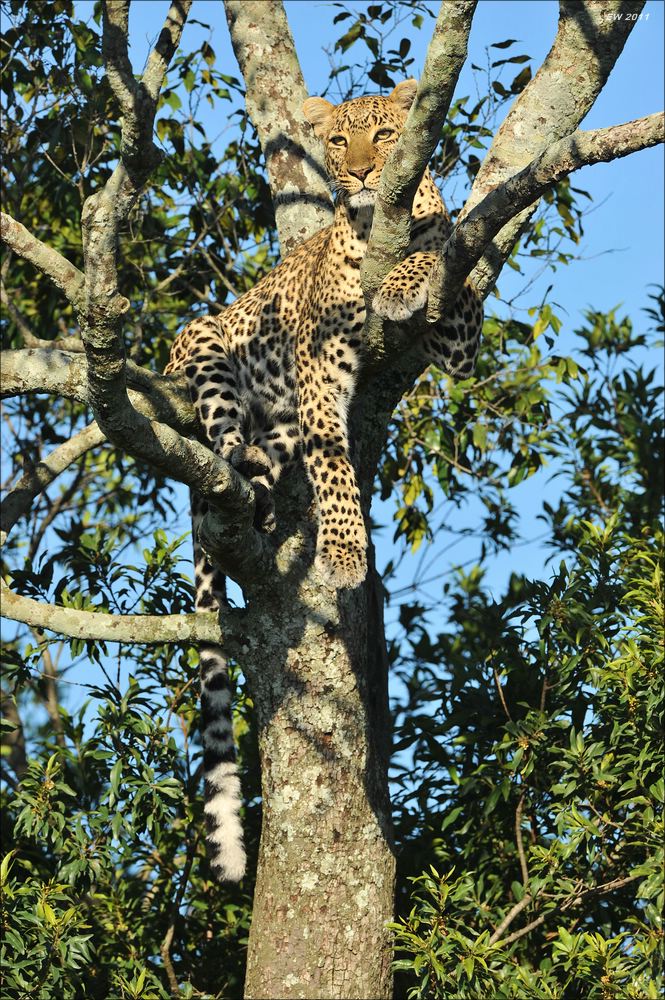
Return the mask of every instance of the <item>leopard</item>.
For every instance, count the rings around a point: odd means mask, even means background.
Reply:
[[[202,434],[213,451],[251,481],[256,499],[255,528],[266,533],[275,529],[274,489],[286,470],[302,459],[312,488],[317,515],[316,567],[324,584],[338,589],[359,587],[367,573],[367,536],[356,475],[350,453],[348,417],[362,363],[366,306],[361,283],[361,267],[371,231],[376,197],[383,168],[397,142],[417,90],[416,79],[401,81],[389,94],[358,97],[335,105],[323,97],[309,97],[303,104],[304,118],[324,145],[325,162],[335,196],[333,223],[302,243],[260,281],[217,314],[194,318],[174,340],[166,373],[184,372]],[[238,813],[241,799],[231,722],[231,690],[227,663],[219,646],[199,647],[208,853],[214,870],[222,880],[236,881],[243,876],[246,862]],[[413,201],[410,247],[404,260],[388,273],[372,302],[373,311],[384,319],[403,322],[426,307],[429,277],[453,225],[430,171],[425,169]],[[471,377],[474,369],[483,317],[482,303],[470,282],[465,283],[450,316],[428,327],[419,344],[424,360],[459,378]],[[197,530],[207,507],[194,496],[192,503],[195,552],[195,607],[202,611],[226,604],[224,581],[197,544]]]

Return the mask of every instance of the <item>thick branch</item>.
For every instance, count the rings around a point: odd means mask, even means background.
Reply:
[[[3,398],[30,393],[48,393],[90,405],[86,359],[79,354],[49,348],[9,350],[2,352],[2,364],[0,368],[0,394]],[[182,433],[191,435],[197,432],[197,420],[183,376],[161,376],[127,361],[128,396],[135,409],[150,419],[163,421]]]
[[[266,162],[282,253],[287,254],[301,242],[332,221],[332,201],[319,145],[306,125],[301,105],[308,96],[288,23],[281,0],[224,0],[233,48],[245,81],[247,111],[257,131]]]
[[[157,376],[128,362],[129,381],[137,387],[129,393],[133,404],[121,413],[107,415],[106,426],[111,426],[126,452],[160,470],[165,476],[181,481],[200,494],[223,519],[216,534],[232,531],[242,555],[243,566],[249,569],[252,553],[260,566],[272,565],[272,547],[268,538],[253,530],[254,493],[250,483],[204,445],[181,436],[174,427],[190,434],[197,430],[196,418],[185,387],[180,385],[178,378]],[[85,361],[80,355],[48,350],[4,351],[0,385],[3,397],[28,392],[49,392],[86,403],[91,403]],[[226,573],[235,579],[230,566]]]
[[[140,188],[162,156],[152,139],[156,102],[171,59],[178,45],[191,4],[191,0],[176,0],[171,4],[157,42],[148,58],[146,69],[140,81],[135,79],[128,51],[128,25],[129,3],[125,0],[105,0],[103,7],[103,34],[102,49],[108,81],[119,103],[123,115],[121,147],[123,166],[134,176],[134,186]]]
[[[460,71],[466,60],[468,41],[477,0],[456,0],[442,4],[428,49],[417,92],[399,140],[382,173],[377,199],[371,236],[363,264],[363,287],[369,302],[388,271],[403,259],[409,244],[411,215],[414,197],[424,172],[439,141]]]
[[[129,80],[126,4],[109,0],[105,6],[104,51],[112,85],[116,84],[123,111],[121,161],[102,190],[87,199],[83,211],[84,254],[86,265],[86,307],[80,323],[88,361],[88,396],[99,425],[109,440],[168,475],[173,475],[197,491],[215,509],[224,510],[226,516],[236,518],[245,526],[245,543],[249,545],[254,533],[251,524],[254,505],[253,489],[234,469],[196,441],[186,440],[166,424],[146,419],[133,408],[127,394],[125,353],[120,330],[122,316],[129,304],[117,294],[116,252],[119,228],[154,165],[152,135],[157,98],[170,60],[176,48],[191,4],[190,0],[177,0],[172,4],[155,50],[149,57],[145,77],[134,91]],[[259,551],[267,544],[263,538],[252,545]]]
[[[103,5],[103,28],[102,51],[109,83],[124,115],[131,116],[135,113],[138,89],[128,52],[128,32],[129,0],[107,0]]]
[[[222,638],[218,613],[162,616],[133,615],[115,616],[52,606],[17,595],[2,581],[2,616],[39,629],[48,629],[74,638],[147,644],[176,641],[209,642],[220,642]],[[2,517],[3,541],[20,516],[27,512],[34,497],[45,488],[62,472],[89,449],[100,443],[105,438],[94,422],[71,439],[58,447],[34,469],[24,475],[7,497],[2,505]],[[202,449],[208,455],[215,460],[211,453]]]
[[[69,637],[86,640],[111,641],[145,645],[178,642],[194,643],[205,642],[218,644],[227,638],[221,631],[218,612],[158,616],[148,615],[110,615],[59,607],[42,603],[16,594],[4,583],[0,581],[0,592],[2,596],[2,617],[26,624],[34,628],[47,629]]]
[[[253,509],[248,511],[244,516],[236,511],[218,508],[213,515],[205,515],[199,530],[199,541],[215,565],[226,575],[242,586],[256,580],[272,579],[275,571],[275,550],[265,536],[252,529]]]
[[[605,0],[601,3],[587,0],[561,0],[558,32],[551,50],[536,74],[515,101],[497,133],[479,171],[470,196],[460,218],[471,211],[497,184],[521,170],[548,146],[574,131],[594,104],[636,23],[634,17],[643,8],[644,0]],[[504,264],[534,210],[535,206],[516,215],[498,234],[471,276],[476,287],[484,298],[491,291]]]
[[[427,318],[433,323],[448,311],[468,273],[480,259],[487,245],[506,223],[530,205],[552,185],[582,166],[616,159],[665,141],[665,123],[662,112],[630,122],[604,129],[589,131],[577,131],[553,144],[524,169],[494,189],[459,222],[443,250],[441,260],[431,277]]]
[[[476,0],[457,0],[457,2],[442,3],[414,102],[410,110],[401,136],[382,173],[369,243],[361,268],[362,284],[366,302],[370,304],[378,287],[393,266],[402,260],[409,245],[411,214],[414,196],[425,169],[439,141],[460,71],[465,61]],[[365,332],[367,356],[380,359],[386,351],[384,323],[368,309]]]
[[[34,265],[58,287],[77,310],[82,306],[83,299],[84,275],[73,265],[54,249],[49,247],[34,236],[20,223],[4,212],[0,216],[0,237],[13,251]]]

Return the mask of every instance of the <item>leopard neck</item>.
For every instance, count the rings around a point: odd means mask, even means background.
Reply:
[[[351,208],[343,198],[336,205],[332,229],[336,238],[351,248],[355,246],[363,252],[367,244],[371,229],[373,217],[373,205],[361,208]]]

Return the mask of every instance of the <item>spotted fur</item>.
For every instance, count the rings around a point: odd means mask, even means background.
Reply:
[[[252,289],[228,306],[221,315],[195,319],[175,340],[167,372],[185,369],[198,418],[212,449],[252,480],[257,496],[256,526],[265,531],[274,528],[273,488],[285,469],[302,454],[315,496],[318,514],[317,568],[333,587],[357,587],[366,575],[367,538],[355,473],[349,455],[347,416],[360,366],[365,309],[359,274],[371,227],[374,201],[383,166],[398,137],[417,87],[412,79],[397,86],[389,96],[363,97],[334,106],[322,98],[309,98],[303,112],[325,144],[326,164],[338,197],[333,224],[306,241]],[[239,878],[245,866],[237,813],[240,796],[230,723],[231,696],[225,662],[217,647],[204,647],[201,653],[207,815],[211,857],[222,878]],[[450,231],[450,221],[435,184],[426,171],[414,199],[410,254],[385,279],[372,306],[388,319],[405,320],[425,306],[428,278],[439,248]],[[453,374],[470,375],[473,371],[483,311],[470,285],[465,287],[452,316],[430,328],[422,340],[426,359]],[[196,544],[197,607],[208,608],[225,600],[222,586]],[[195,500],[194,530],[204,507]]]

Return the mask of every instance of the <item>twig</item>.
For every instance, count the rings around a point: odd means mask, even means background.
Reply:
[[[176,922],[179,914],[179,910],[189,878],[193,860],[195,841],[188,843],[188,852],[186,862],[182,872],[178,888],[171,907],[171,920],[161,945],[160,952],[165,968],[171,991],[174,997],[180,997],[181,993],[170,955],[170,950],[173,940]]]
[[[534,898],[531,894],[526,894],[523,898],[510,909],[504,918],[489,939],[489,945],[495,944],[500,939],[503,932],[514,920],[520,913],[530,905]]]
[[[521,869],[523,886],[526,888],[529,883],[529,874],[526,856],[524,848],[522,831],[521,827],[522,819],[522,814],[525,797],[525,792],[522,791],[516,808],[515,817],[515,831],[517,848]]]
[[[493,674],[498,694],[504,711],[509,721],[513,722],[511,715],[506,703],[504,693],[496,667],[492,665]],[[462,470],[466,472],[470,470]]]
[[[515,906],[510,912],[491,937],[489,943],[494,945],[498,948],[508,945],[519,939],[544,922],[551,916],[557,915],[579,905],[596,895],[602,895],[624,886],[644,876],[640,875],[632,875],[611,881],[602,885],[588,888],[572,898],[542,914],[526,925],[505,938],[501,939],[500,934],[525,907],[521,906],[519,910]],[[532,897],[523,897],[522,904],[526,898],[530,902]]]

